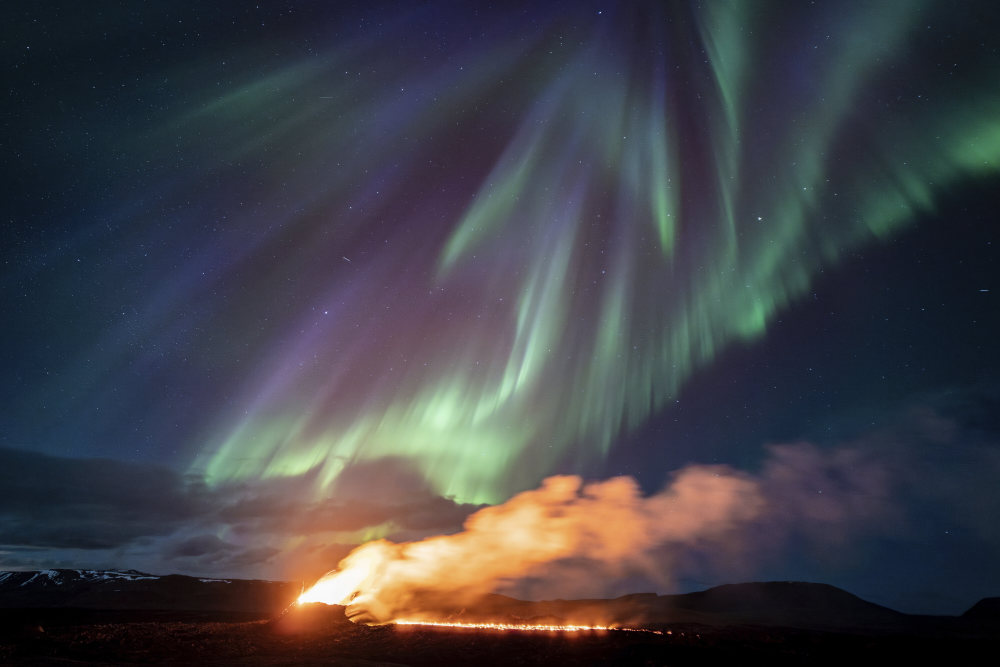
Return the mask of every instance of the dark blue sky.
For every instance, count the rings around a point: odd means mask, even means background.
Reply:
[[[711,466],[754,483],[763,510],[733,523],[722,557],[693,542],[674,550],[662,578],[608,582],[609,592],[650,585],[666,592],[752,578],[824,581],[904,611],[957,613],[1000,588],[1000,495],[997,213],[1000,148],[1000,39],[992,3],[817,3],[792,7],[778,3],[540,3],[497,8],[478,3],[100,3],[78,7],[45,2],[2,9],[6,99],[0,114],[4,162],[0,425],[0,568],[109,566],[227,576],[308,577],[334,566],[353,544],[376,538],[410,540],[457,530],[468,513],[534,487],[547,475],[632,476],[652,495],[687,466]]]

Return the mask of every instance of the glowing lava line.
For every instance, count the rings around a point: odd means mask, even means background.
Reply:
[[[567,632],[604,631],[633,632],[643,632],[652,634],[663,635],[662,631],[635,628],[604,626],[572,625],[546,625],[502,623],[445,622],[441,621],[395,620],[392,624],[404,626],[420,626],[479,629],[505,631],[516,631]]]

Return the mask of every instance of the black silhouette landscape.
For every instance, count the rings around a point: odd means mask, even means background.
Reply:
[[[849,659],[868,664],[883,660],[955,661],[1000,648],[1000,598],[984,598],[960,616],[926,616],[906,614],[862,600],[847,592],[825,584],[786,582],[732,584],[681,595],[634,594],[612,599],[524,601],[498,595],[485,596],[475,605],[452,609],[441,599],[414,602],[421,612],[453,623],[494,622],[537,625],[602,624],[622,629],[569,632],[533,630],[492,630],[351,623],[340,606],[294,604],[300,583],[148,575],[137,571],[45,570],[0,574],[0,663],[40,665],[174,664],[505,665],[566,664],[608,665],[727,664],[761,658],[773,664],[842,664]]]

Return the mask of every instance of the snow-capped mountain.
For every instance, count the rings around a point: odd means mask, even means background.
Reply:
[[[201,610],[274,612],[291,603],[300,591],[299,583],[251,580],[202,578],[179,575],[156,575],[130,570],[49,569],[37,571],[0,571],[0,608],[71,607],[94,609],[126,609]]]

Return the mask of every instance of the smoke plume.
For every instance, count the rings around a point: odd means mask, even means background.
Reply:
[[[737,537],[741,525],[757,516],[765,503],[756,480],[723,466],[690,466],[679,471],[665,490],[645,498],[633,478],[622,477],[586,484],[577,476],[557,476],[546,479],[540,488],[521,493],[505,503],[480,510],[467,519],[462,532],[403,544],[382,540],[366,543],[349,554],[336,570],[323,577],[300,601],[349,604],[348,616],[388,620],[421,612],[431,599],[461,605],[517,581],[540,576],[564,588],[579,576],[612,580],[637,572],[661,581],[669,575],[662,558],[673,546],[720,545]]]

